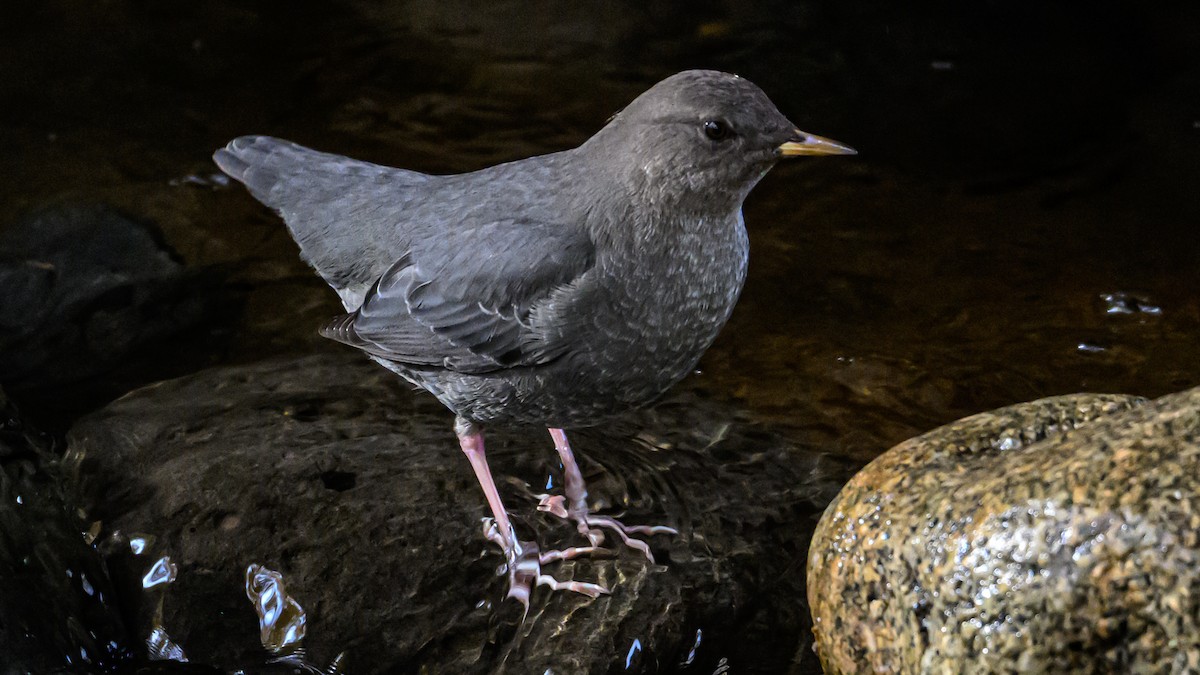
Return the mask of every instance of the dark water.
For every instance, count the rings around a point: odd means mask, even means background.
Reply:
[[[180,296],[149,297],[138,307],[170,308],[183,326],[120,340],[129,318],[64,330],[45,315],[0,302],[10,355],[39,345],[38,359],[0,373],[0,381],[27,417],[60,434],[76,417],[141,384],[215,365],[330,349],[313,329],[339,310],[334,297],[301,263],[282,225],[238,188],[219,179],[208,156],[235,135],[269,133],[338,153],[431,172],[454,172],[573,146],[646,86],[681,68],[708,67],[738,72],[760,85],[801,128],[855,145],[860,156],[780,165],[752,194],[744,209],[752,240],[751,275],[735,315],[689,386],[809,453],[826,453],[850,470],[902,439],[968,413],[1052,394],[1094,391],[1158,395],[1200,383],[1200,48],[1200,10],[1117,2],[1091,4],[814,2],[585,3],[327,2],[20,2],[0,11],[0,238],[50,204],[98,205],[150,229],[188,279]],[[121,263],[101,250],[87,263],[113,272]],[[760,628],[795,641],[798,622]],[[94,350],[83,360],[63,359],[82,344]]]

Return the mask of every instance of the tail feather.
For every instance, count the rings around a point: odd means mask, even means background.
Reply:
[[[266,203],[271,190],[279,178],[279,173],[270,157],[272,144],[277,140],[266,137],[245,136],[235,139],[224,148],[217,150],[212,157],[222,171],[245,185],[258,200]]]
[[[256,199],[273,209],[284,219],[305,260],[340,294],[347,309],[356,309],[367,289],[407,247],[403,236],[397,236],[397,224],[402,223],[415,195],[404,188],[426,182],[428,175],[386,167],[318,151],[280,139],[263,136],[246,136],[235,139],[212,156],[221,170],[245,185]]]
[[[213,159],[223,171],[245,185],[258,200],[280,212],[287,208],[289,199],[301,197],[297,192],[301,187],[313,187],[314,183],[323,182],[330,176],[353,174],[362,175],[363,169],[353,172],[335,168],[339,164],[356,164],[375,169],[380,174],[385,168],[313,150],[291,142],[267,136],[244,136],[235,139],[214,153]],[[322,181],[312,179],[312,173],[321,174]]]
[[[338,316],[319,329],[319,334],[324,337],[330,339],[352,346],[358,346],[363,342],[358,337],[353,325],[355,317],[354,313],[349,313]]]

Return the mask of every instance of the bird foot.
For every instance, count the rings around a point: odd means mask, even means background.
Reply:
[[[604,542],[604,535],[600,528],[608,529],[616,533],[627,547],[641,552],[653,564],[655,560],[647,543],[639,539],[634,539],[631,535],[679,534],[676,529],[666,526],[629,526],[612,517],[591,515],[584,504],[578,503],[568,508],[566,498],[560,495],[541,495],[538,509],[564,519],[576,522],[579,532],[589,539],[590,545],[579,550],[594,551],[607,550],[600,548]]]
[[[566,548],[562,550],[540,551],[536,542],[518,541],[513,530],[503,535],[493,518],[483,518],[485,538],[499,545],[505,554],[509,589],[506,597],[518,599],[528,613],[530,597],[534,588],[543,585],[555,590],[568,590],[593,598],[609,594],[610,590],[597,584],[572,581],[560,581],[540,570],[543,564],[592,554],[603,551],[594,546]]]

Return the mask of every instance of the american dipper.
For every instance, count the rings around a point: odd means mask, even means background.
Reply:
[[[266,137],[240,137],[213,155],[217,165],[283,218],[306,260],[338,293],[348,313],[323,328],[322,335],[361,349],[382,365],[433,394],[456,415],[455,432],[493,511],[484,533],[504,550],[510,593],[526,606],[534,585],[568,589],[594,597],[608,590],[592,583],[561,582],[541,572],[541,564],[599,551],[607,528],[652,560],[647,543],[629,536],[676,532],[668,527],[629,526],[588,512],[584,483],[563,429],[593,425],[654,400],[693,369],[730,315],[746,277],[748,242],[740,207],[748,193],[780,157],[855,153],[850,147],[796,129],[757,86],[734,75],[712,71],[688,71],[671,76],[644,92],[579,147],[457,175],[436,176],[376,165]],[[482,427],[504,421],[548,426],[564,468],[565,496],[545,496],[539,508],[574,521],[590,545],[558,551],[540,551],[535,543],[518,540],[486,464]]]

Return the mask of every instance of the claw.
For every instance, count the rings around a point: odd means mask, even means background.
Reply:
[[[676,529],[665,526],[628,526],[613,518],[605,516],[590,516],[584,511],[577,519],[581,521],[581,525],[607,528],[617,533],[625,545],[643,553],[648,560],[653,564],[655,560],[647,543],[641,540],[630,537],[631,534],[641,534],[649,536],[657,534],[678,534]]]
[[[559,551],[540,551],[536,543],[519,541],[505,510],[486,462],[482,434],[469,422],[460,418],[455,424],[461,447],[471,464],[492,510],[493,517],[482,519],[484,537],[499,546],[504,553],[506,564],[497,574],[507,573],[509,584],[507,597],[517,599],[528,614],[530,597],[534,588],[541,585],[549,586],[553,590],[568,590],[593,598],[610,592],[605,587],[595,584],[571,581],[561,581],[540,571],[543,564],[602,552],[594,546],[569,548]]]
[[[600,548],[592,546],[584,547],[572,547],[561,550],[554,550],[542,552],[539,557],[540,563],[545,564],[557,561],[569,560],[579,557],[587,556],[592,557],[600,556],[605,557],[612,557],[616,553],[609,549]]]
[[[568,519],[568,513],[565,507],[565,498],[560,495],[554,495],[542,494],[537,508],[539,511],[549,513],[563,519]]]
[[[679,534],[676,529],[666,526],[625,525],[614,518],[605,516],[591,516],[584,505],[569,510],[566,506],[566,499],[560,495],[548,495],[542,494],[537,509],[565,520],[573,520],[577,522],[580,533],[587,537],[591,545],[587,547],[577,548],[570,550],[586,552],[608,550],[601,548],[604,541],[604,534],[596,528],[604,528],[612,530],[618,534],[625,545],[642,552],[653,564],[654,559],[646,543],[628,536],[635,534],[650,536],[658,534]]]
[[[609,594],[609,590],[601,585],[574,581],[561,581],[541,571],[541,565],[556,561],[569,560],[581,556],[607,552],[593,547],[576,547],[560,550],[540,551],[535,542],[518,541],[512,532],[508,538],[501,534],[493,518],[483,518],[485,537],[500,546],[505,555],[507,563],[499,573],[507,572],[509,589],[506,597],[518,600],[528,612],[530,598],[533,588],[544,585],[554,590],[568,590],[593,598]]]
[[[650,536],[657,534],[678,534],[676,529],[665,526],[627,526],[612,517],[590,515],[587,505],[587,493],[582,474],[577,465],[565,433],[562,429],[550,428],[550,432],[563,465],[566,496],[556,495],[541,495],[538,510],[577,522],[578,531],[589,539],[590,549],[599,550],[604,541],[604,534],[599,528],[615,531],[626,546],[641,552],[652,563],[656,562],[647,543],[629,536],[635,534]]]
[[[578,531],[588,539],[589,545],[541,552],[536,543],[519,541],[500,498],[485,457],[483,436],[474,423],[461,417],[456,420],[456,430],[462,450],[471,464],[494,517],[482,519],[484,537],[499,546],[504,552],[506,563],[497,573],[508,575],[509,588],[507,597],[517,599],[524,607],[527,615],[533,588],[547,586],[554,590],[568,590],[593,598],[608,594],[610,590],[598,584],[559,580],[542,572],[542,565],[584,556],[612,555],[616,552],[602,547],[605,538],[601,528],[615,531],[627,547],[640,551],[653,564],[654,558],[647,543],[629,535],[678,534],[675,529],[664,526],[627,526],[612,517],[590,515],[587,508],[586,491],[582,475],[576,465],[564,432],[560,429],[549,429],[563,463],[566,496],[541,495],[538,509],[576,522]]]
[[[568,590],[585,595],[592,598],[610,594],[608,589],[600,585],[584,582],[578,582],[574,581],[562,582],[556,580],[548,575],[539,574],[537,580],[537,585],[547,585],[553,590]]]

